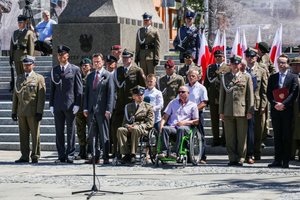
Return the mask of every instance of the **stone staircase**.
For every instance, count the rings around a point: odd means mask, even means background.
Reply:
[[[19,150],[19,134],[17,122],[12,121],[11,116],[11,108],[12,104],[11,100],[12,96],[9,91],[10,75],[10,69],[9,64],[8,57],[0,57],[0,150]],[[54,119],[49,109],[49,102],[48,102],[50,90],[50,71],[52,67],[52,57],[43,56],[45,57],[36,57],[36,66],[35,71],[43,75],[45,78],[47,90],[47,98],[43,118],[41,122],[41,151],[56,151],[55,140],[55,134]],[[220,154],[225,154],[226,152],[225,148],[221,147],[215,147],[213,148],[209,146],[212,142],[212,138],[210,118],[209,107],[204,112],[204,122],[206,137],[207,149],[207,153]],[[164,68],[164,64],[169,57],[175,60],[176,65],[178,65],[180,61],[176,60],[178,56],[172,56],[170,55],[165,57],[157,68],[157,75],[161,75],[165,73]],[[268,148],[263,151],[266,153],[272,152],[272,148]],[[267,145],[272,145],[272,140],[268,140]]]

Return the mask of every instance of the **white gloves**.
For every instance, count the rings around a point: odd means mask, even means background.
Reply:
[[[74,105],[73,110],[73,114],[76,114],[79,110],[79,106]]]
[[[50,112],[51,112],[53,116],[54,114],[54,107],[52,105],[50,108]]]

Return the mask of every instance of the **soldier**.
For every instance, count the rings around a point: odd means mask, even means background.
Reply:
[[[254,145],[252,150],[247,152],[247,156],[248,156],[246,161],[250,164],[254,163],[253,158],[254,154],[254,160],[260,160],[261,156],[261,150],[262,136],[265,125],[264,126],[265,120],[265,109],[268,103],[266,95],[267,85],[267,79],[268,79],[266,70],[260,66],[257,62],[257,50],[252,48],[248,48],[245,52],[247,64],[246,71],[251,75],[253,84],[254,96],[254,117],[252,121],[254,123],[252,133],[254,133],[254,141],[253,145]]]
[[[135,62],[140,65],[140,66],[143,70],[146,76],[149,74],[155,74],[155,67],[158,65],[160,56],[159,54],[160,50],[160,39],[158,30],[154,27],[152,25],[152,15],[148,14],[149,13],[144,13],[143,15],[143,19],[144,27],[140,28],[137,33],[136,42],[136,53]]]
[[[54,162],[58,163],[62,162],[73,163],[75,151],[75,115],[79,110],[81,103],[83,90],[81,77],[80,68],[68,62],[70,49],[69,47],[62,45],[58,46],[58,56],[59,65],[53,67],[51,71],[51,84],[50,97],[49,104],[51,113],[54,115],[56,134],[56,145],[58,153],[58,159]],[[65,148],[65,136],[64,132],[65,126],[65,122],[67,126],[67,148]]]
[[[105,69],[110,72],[113,73],[117,67],[117,62],[118,62],[117,58],[112,55],[107,55],[105,58]]]
[[[113,75],[116,86],[117,93],[117,97],[114,112],[113,110],[112,122],[113,126],[111,132],[112,130],[113,145],[113,149],[112,153],[116,155],[117,151],[117,139],[116,135],[117,133],[117,129],[122,126],[122,121],[124,117],[124,108],[126,104],[132,102],[130,91],[133,87],[139,85],[144,87],[146,85],[145,76],[143,71],[140,67],[136,66],[132,59],[133,53],[124,48],[122,55],[122,59],[124,66],[118,67]]]
[[[32,151],[30,156],[33,163],[37,163],[40,156],[40,122],[42,118],[45,102],[45,96],[46,90],[44,77],[41,75],[33,71],[34,65],[34,57],[30,56],[25,56],[22,60],[25,73],[17,76],[15,88],[13,96],[12,117],[13,121],[18,121],[19,127],[20,145],[22,157],[14,162],[16,163],[29,162],[30,145],[30,141],[29,136],[31,133]]]
[[[187,82],[188,84],[188,80],[187,75],[188,71],[192,68],[196,68],[199,72],[200,77],[202,77],[202,67],[197,67],[193,61],[192,51],[188,51],[184,53],[184,62],[185,64],[179,69],[178,74],[182,76],[184,79],[186,84]]]
[[[24,74],[23,66],[22,64],[21,57],[25,55],[28,55],[33,56],[34,52],[34,33],[26,28],[26,23],[27,17],[23,15],[19,15],[18,18],[18,30],[15,30],[12,36],[10,46],[10,63],[11,67],[14,63],[17,75]]]
[[[208,91],[208,95],[210,111],[211,124],[212,128],[213,141],[212,146],[218,146],[222,144],[226,145],[225,144],[225,135],[224,122],[222,122],[222,127],[223,133],[221,138],[220,139],[219,126],[219,100],[220,82],[222,75],[230,71],[229,67],[225,62],[224,52],[220,50],[216,50],[214,54],[215,64],[213,64],[209,65],[206,72],[207,72],[206,77],[204,81],[204,85],[207,89]]]
[[[194,24],[193,25],[194,21],[195,13],[191,12],[192,11],[187,11],[185,15],[185,26],[179,27],[177,35],[173,43],[173,47],[174,46],[176,51],[180,51],[179,59],[182,64],[184,61],[183,55],[187,50],[191,50],[193,53],[194,62],[196,63],[198,59],[198,53],[200,46],[200,37],[198,31],[198,30]]]
[[[122,59],[122,47],[119,45],[113,45],[111,48],[111,55],[115,57],[116,59],[117,57],[117,67],[122,66],[123,66]]]
[[[175,71],[175,64],[173,60],[169,59],[165,64],[166,75],[160,78],[158,82],[158,89],[162,92],[163,96],[164,104],[163,111],[169,103],[169,102],[175,98],[176,98],[179,87],[184,85],[184,80],[182,76],[176,74]]]
[[[83,102],[84,96],[82,96],[82,100],[81,105],[79,110],[76,114],[76,122],[77,132],[78,142],[80,146],[80,150],[79,154],[74,158],[76,159],[86,159],[87,155],[86,148],[87,142],[86,133],[87,119],[84,115],[83,110]],[[86,83],[86,79],[89,74],[90,74],[92,66],[92,61],[88,58],[83,58],[80,63],[82,79],[83,89],[83,94],[84,94]]]
[[[134,102],[125,105],[125,114],[122,127],[118,128],[117,133],[118,142],[120,146],[120,153],[125,156],[121,160],[121,164],[129,163],[134,164],[136,160],[136,153],[138,145],[139,138],[143,135],[147,135],[150,130],[154,124],[154,117],[153,108],[150,104],[143,101],[145,88],[138,85],[131,90],[132,96]],[[128,140],[129,136],[131,138],[130,143],[130,151],[128,148]]]
[[[247,119],[252,119],[253,105],[253,87],[251,77],[248,75],[239,71],[240,70],[241,62],[242,58],[238,56],[234,56],[230,58],[231,66],[231,72],[225,73],[222,77],[222,84],[220,88],[219,107],[220,118],[224,121],[224,125],[226,133],[226,145],[229,158],[228,166],[242,166],[246,156],[247,125]]]

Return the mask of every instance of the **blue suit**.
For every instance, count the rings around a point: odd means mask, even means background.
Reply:
[[[58,156],[60,160],[73,159],[75,151],[75,116],[73,113],[73,106],[81,106],[81,99],[83,91],[82,79],[81,77],[80,68],[72,64],[68,63],[65,67],[64,73],[62,73],[60,65],[53,67],[51,74],[51,81],[50,100],[49,105],[54,107],[54,114],[56,133],[56,144],[58,152]],[[65,137],[64,133],[65,125],[65,121],[67,125],[67,148],[65,151]]]

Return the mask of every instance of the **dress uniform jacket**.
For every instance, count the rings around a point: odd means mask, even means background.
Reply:
[[[199,76],[201,79],[202,75],[202,67],[198,67],[193,63],[190,65],[186,65],[186,64],[181,67],[178,72],[178,74],[182,76],[184,79],[185,83],[188,83],[188,77],[187,79],[188,71],[193,68],[197,69],[199,73]]]
[[[164,102],[164,106],[162,110],[164,110],[171,100],[175,99],[177,95],[177,92],[180,86],[182,86],[185,84],[184,81],[183,77],[174,73],[174,74],[170,76],[169,81],[167,75],[164,76],[159,79],[158,84],[158,88],[162,93]]]
[[[22,56],[27,55],[33,56],[34,52],[34,33],[30,30],[24,29],[23,31],[17,30],[15,30],[12,36],[10,46],[10,60],[14,62],[17,75],[25,73],[24,72],[23,67],[21,59]]]
[[[142,102],[140,103],[138,108],[136,107],[136,103],[134,102],[130,103],[125,106],[125,113],[123,123],[123,127],[118,128],[118,139],[120,146],[121,154],[129,154],[128,146],[127,143],[128,131],[126,127],[128,125],[137,125],[136,129],[132,130],[131,135],[131,154],[135,154],[138,146],[138,141],[140,136],[142,135],[146,135],[151,128],[153,128],[154,124],[154,115],[153,108],[150,103]]]
[[[272,73],[273,75],[276,71],[275,72],[275,68],[271,60],[269,55],[267,53],[263,55],[260,59],[259,64],[264,64],[260,66],[264,67],[267,71],[268,78]]]
[[[45,96],[46,90],[44,77],[32,71],[30,75],[26,79],[23,73],[17,76],[14,94],[13,95],[13,100],[12,113],[18,115],[20,141],[21,155],[23,160],[29,160],[30,144],[29,136],[31,133],[32,148],[31,159],[38,159],[40,156],[40,122],[35,119],[35,113],[43,114],[44,107],[45,103]]]
[[[160,39],[158,30],[154,27],[150,26],[147,31],[145,27],[140,28],[137,33],[136,44],[136,56],[135,60],[139,62],[140,62],[140,66],[143,70],[146,75],[146,76],[151,73],[155,73],[155,66],[158,64],[160,56]]]
[[[300,121],[300,93],[298,93],[298,97],[296,101],[295,100],[294,109],[294,124],[293,129],[294,127],[293,136],[294,140],[300,140],[300,125],[299,127]],[[299,76],[298,80],[299,86],[300,84],[300,75],[297,76]],[[300,155],[300,152],[297,154]]]

